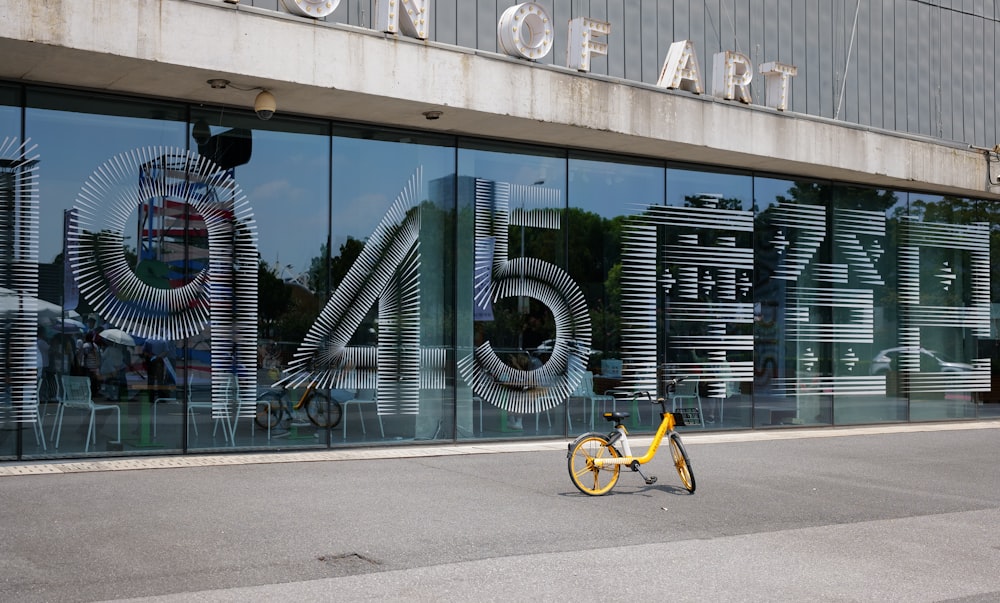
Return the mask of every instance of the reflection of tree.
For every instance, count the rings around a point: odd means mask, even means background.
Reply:
[[[291,290],[282,280],[273,268],[269,267],[266,263],[260,262],[258,268],[258,307],[261,338],[267,339],[276,339],[275,331],[278,323],[287,311],[291,301]]]
[[[322,295],[332,292],[343,279],[364,248],[364,241],[349,236],[345,242],[340,246],[339,254],[329,258],[329,271],[326,267],[329,247],[325,242],[321,245],[319,255],[312,258],[308,272],[309,288],[318,294]]]
[[[977,223],[985,223],[990,225],[990,267],[1000,266],[1000,205],[990,202],[947,196],[935,201],[917,199],[910,202],[908,209],[909,215],[923,222],[932,223],[967,225]],[[960,285],[971,283],[971,276],[967,272],[968,267],[963,263],[952,267],[956,270],[956,282],[960,286],[952,287],[946,299],[939,299],[931,302],[937,304],[966,305],[970,303],[971,287]],[[1000,298],[1000,279],[991,279],[990,299],[995,300]],[[926,276],[933,278],[933,273],[940,269],[939,265],[922,262],[921,266]],[[897,207],[893,214],[894,219],[907,212],[906,207]]]

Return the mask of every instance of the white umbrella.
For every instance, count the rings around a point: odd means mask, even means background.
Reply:
[[[86,327],[81,321],[70,318],[66,318],[61,320],[54,320],[51,328],[57,332],[68,333],[81,333],[85,331]]]
[[[70,317],[79,317],[78,313],[72,310],[65,311],[57,304],[34,297],[26,296],[16,291],[6,288],[0,287],[0,312],[4,313],[17,311],[26,301],[33,300],[36,305],[36,312],[41,317],[57,318],[64,315]]]
[[[98,336],[106,341],[127,346],[135,346],[136,342],[131,335],[119,329],[106,329],[99,332]]]

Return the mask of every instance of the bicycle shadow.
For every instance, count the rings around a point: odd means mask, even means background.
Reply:
[[[561,496],[587,498],[604,498],[617,495],[626,496],[644,495],[649,496],[659,493],[676,496],[684,495],[691,496],[695,493],[692,493],[682,486],[678,486],[667,484],[657,484],[651,485],[637,484],[633,486],[629,486],[619,483],[611,492],[597,497],[593,497],[575,489],[563,491],[557,494]]]

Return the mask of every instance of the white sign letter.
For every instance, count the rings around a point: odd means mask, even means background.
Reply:
[[[662,88],[675,89],[679,88],[701,95],[702,89],[701,79],[696,55],[691,40],[672,43],[668,51],[657,85]]]
[[[427,23],[429,19],[428,6],[430,0],[376,0],[376,17],[377,29],[384,32],[396,34],[401,32],[407,36],[427,40]],[[401,14],[404,18],[400,19]]]
[[[545,56],[550,52],[554,35],[551,25],[551,19],[543,7],[535,3],[523,3],[508,8],[502,15],[497,25],[499,51],[514,57],[536,60]]]
[[[282,3],[290,13],[313,18],[322,18],[331,14],[340,5],[340,0],[282,0]]]
[[[749,105],[752,101],[749,88],[753,75],[753,69],[750,60],[743,54],[730,51],[714,54],[712,85],[712,95],[727,100],[733,100],[738,97],[735,90],[739,90],[738,100]]]
[[[790,91],[788,80],[797,74],[797,67],[774,62],[768,62],[760,65],[759,70],[765,77],[765,105],[783,111],[787,109]]]
[[[573,19],[569,23],[569,29],[567,51],[567,67],[573,69],[584,72],[590,71],[590,58],[592,54],[607,55],[607,44],[593,40],[596,35],[610,35],[611,28],[610,23],[583,17]]]

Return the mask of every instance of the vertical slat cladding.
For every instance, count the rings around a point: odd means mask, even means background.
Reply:
[[[746,53],[755,66],[764,61],[778,61],[799,66],[799,74],[793,79],[789,111],[828,116],[850,122],[988,146],[1000,139],[994,106],[997,95],[997,6],[973,0],[702,0],[538,0],[554,20],[555,38],[552,51],[538,62],[565,65],[566,25],[574,17],[590,17],[611,22],[608,56],[595,55],[591,72],[649,84],[655,83],[671,42],[690,39],[695,43],[704,81],[710,81],[713,54],[725,49]],[[496,27],[503,10],[522,0],[430,0],[429,40],[497,53]],[[376,0],[345,0],[324,22],[371,27]],[[278,0],[242,0],[241,4],[287,12]],[[762,78],[756,73],[752,92],[755,103],[763,103]],[[851,38],[855,10],[858,14],[858,27],[852,49]]]

